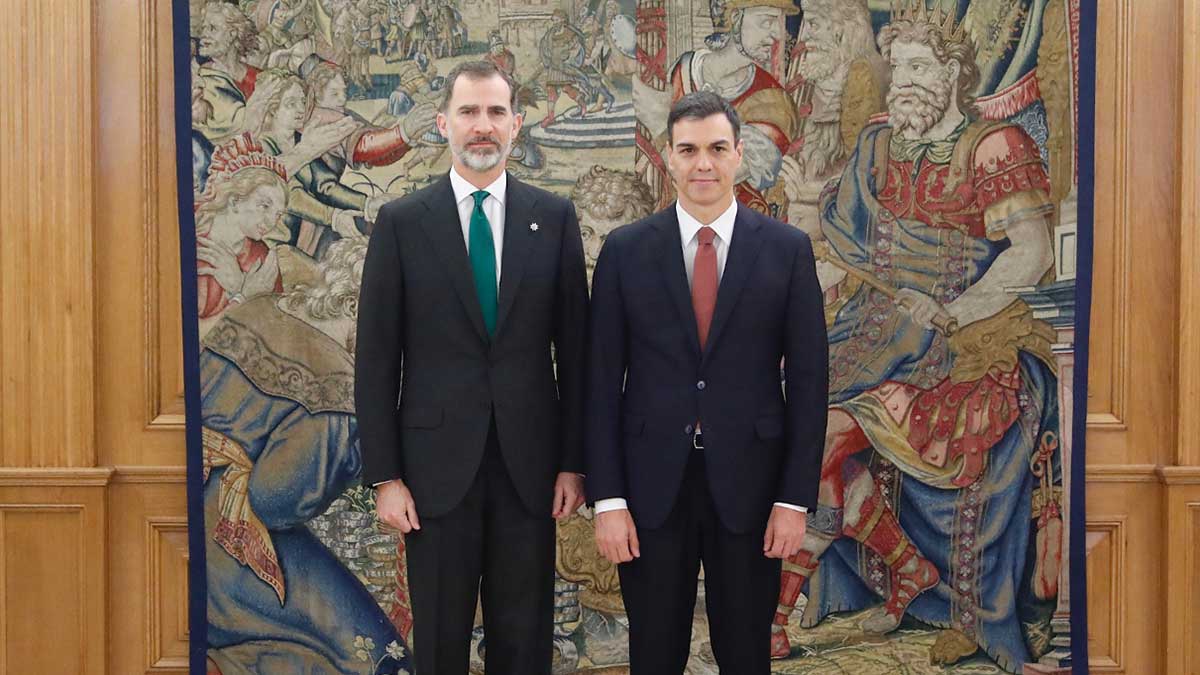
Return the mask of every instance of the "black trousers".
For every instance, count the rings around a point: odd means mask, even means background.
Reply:
[[[413,653],[417,675],[466,675],[469,671],[469,650],[477,600],[481,593],[484,622],[486,672],[490,675],[550,675],[551,669],[555,525],[547,503],[544,513],[532,514],[524,506],[511,481],[500,451],[493,419],[482,464],[464,500],[448,514],[438,518],[420,518],[421,529],[406,535],[409,581],[414,620]]]
[[[641,556],[618,568],[630,629],[631,675],[670,675],[683,673],[688,659],[699,569],[703,563],[706,604],[713,651],[722,675],[770,675],[770,632],[780,586],[781,561],[765,558],[762,548],[766,522],[761,529],[738,535],[722,527],[710,496],[702,451],[695,451],[689,460],[686,475],[671,514],[659,529],[637,528]]]

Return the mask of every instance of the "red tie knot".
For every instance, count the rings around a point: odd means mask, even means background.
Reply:
[[[697,236],[700,245],[711,245],[716,237],[716,233],[714,229],[708,226],[703,226],[698,232]]]

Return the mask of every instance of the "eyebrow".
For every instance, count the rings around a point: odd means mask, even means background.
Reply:
[[[677,143],[675,147],[679,149],[695,148],[699,145],[694,143],[681,141]],[[732,143],[726,139],[721,139],[709,144],[709,147],[729,146]]]

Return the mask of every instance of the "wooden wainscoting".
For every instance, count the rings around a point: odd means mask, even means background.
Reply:
[[[168,0],[10,1],[0,29],[0,256],[0,515],[0,674],[36,672],[135,673],[186,672],[188,639],[182,378],[171,57],[171,4]],[[1095,267],[1089,396],[1087,520],[1091,670],[1095,672],[1196,675],[1200,666],[1200,440],[1200,222],[1197,218],[1200,66],[1200,0],[1100,0],[1097,92]]]

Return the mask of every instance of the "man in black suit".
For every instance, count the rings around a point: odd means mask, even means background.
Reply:
[[[573,206],[566,200],[520,182],[505,173],[505,161],[521,124],[512,80],[487,62],[461,63],[449,74],[437,124],[453,151],[453,170],[435,184],[383,207],[373,232],[364,268],[358,321],[355,395],[363,459],[363,483],[376,485],[378,519],[400,529],[406,538],[415,635],[414,656],[421,675],[464,675],[467,671],[477,593],[482,592],[488,673],[521,675],[551,672],[555,518],[567,518],[582,502],[581,400],[586,332],[587,286],[580,231]]]
[[[806,509],[815,508],[826,422],[827,346],[821,295],[810,241],[804,233],[739,205],[732,190],[744,151],[737,112],[722,98],[704,91],[680,98],[668,115],[669,166],[679,196],[676,205],[609,234],[593,276],[585,437],[587,494],[596,501],[597,546],[618,568],[629,621],[632,674],[681,674],[687,662],[698,570],[702,561],[713,650],[722,673],[768,675],[770,628],[778,594],[781,559],[797,551],[805,530]],[[782,357],[786,383],[779,381]]]

